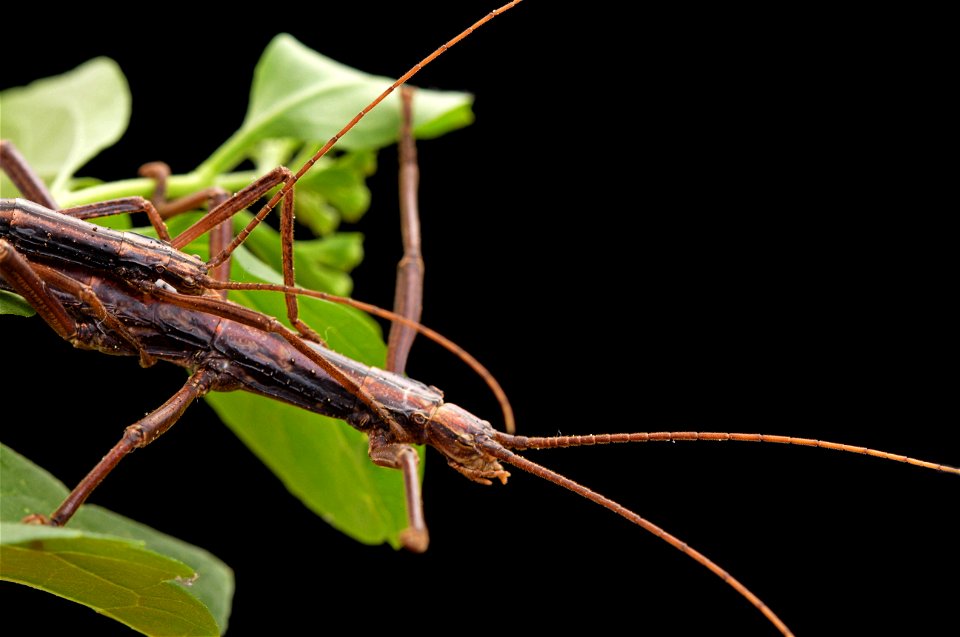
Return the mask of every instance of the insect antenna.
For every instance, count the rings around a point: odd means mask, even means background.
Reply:
[[[715,441],[769,442],[828,449],[871,456],[953,474],[960,474],[960,469],[907,456],[864,447],[807,438],[750,433],[698,432],[664,432],[574,435],[547,437],[531,437],[495,432],[490,437],[478,436],[476,440],[478,446],[488,454],[527,472],[571,491],[610,510],[651,533],[687,555],[722,579],[761,612],[784,636],[793,634],[780,618],[750,590],[721,567],[685,542],[620,504],[558,473],[517,454],[513,450],[559,448],[635,442],[710,440]]]
[[[493,439],[477,437],[477,443],[486,453],[538,477],[565,488],[585,498],[610,510],[651,533],[687,555],[719,577],[753,605],[785,636],[793,636],[792,632],[786,625],[761,599],[727,571],[685,542],[653,523],[620,504],[566,477],[513,452],[501,440],[509,441],[515,438],[526,439],[505,434],[499,434]],[[565,436],[561,438],[578,438],[575,436]],[[573,445],[556,445],[558,446],[577,446]],[[598,444],[584,442],[581,444]],[[533,438],[527,440],[540,440]]]
[[[261,208],[244,229],[240,231],[228,245],[210,258],[206,266],[212,270],[225,262],[236,248],[241,245],[255,228],[284,197],[292,209],[292,191],[297,181],[369,112],[431,62],[474,31],[495,17],[519,4],[523,0],[513,0],[491,11],[442,45],[411,68],[390,85],[322,146],[295,174],[284,177],[283,185]],[[288,280],[285,269],[285,286],[216,281],[213,277],[205,279],[204,283],[209,289],[230,290],[269,290],[314,297],[352,306],[375,315],[410,327],[452,352],[471,367],[486,383],[494,393],[503,413],[506,430],[511,433],[516,430],[513,412],[506,394],[490,372],[471,355],[451,341],[436,332],[397,314],[372,305],[358,302],[345,298],[293,287],[293,275],[290,267]],[[203,220],[177,237],[173,245],[189,242],[199,231]],[[292,212],[286,216],[288,222],[292,220]],[[284,260],[289,261],[290,257],[285,256]],[[296,314],[290,314],[291,321]]]
[[[522,436],[500,433],[496,433],[496,441],[503,446],[513,450],[558,448],[623,443],[646,442],[707,441],[763,442],[814,447],[870,456],[938,471],[960,475],[960,468],[866,447],[809,438],[753,433],[704,432],[688,431],[676,431],[672,432],[651,432],[533,437]]]
[[[337,133],[332,137],[291,177],[285,180],[284,184],[258,212],[245,228],[241,231],[227,247],[209,260],[208,266],[215,267],[224,262],[237,247],[244,242],[247,236],[294,187],[297,181],[347,133],[366,115],[398,88],[414,76],[424,67],[481,26],[499,15],[519,4],[523,0],[514,0],[491,11],[431,53],[401,76],[365,107]]]

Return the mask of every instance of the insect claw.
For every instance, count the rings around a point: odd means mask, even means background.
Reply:
[[[187,577],[178,576],[174,578],[174,582],[175,581],[183,586],[189,587],[194,585],[201,575],[195,571],[191,576]]]
[[[34,513],[24,517],[21,521],[22,524],[53,526],[52,521],[46,516],[38,513]]]
[[[425,529],[418,529],[410,527],[403,530],[400,534],[399,538],[404,548],[415,553],[422,553],[427,550],[429,543],[429,532]]]

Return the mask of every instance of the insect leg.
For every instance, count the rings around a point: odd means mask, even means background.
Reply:
[[[69,313],[58,298],[50,290],[51,286],[69,293],[86,304],[95,318],[104,324],[123,341],[127,342],[139,353],[141,366],[148,367],[154,364],[155,360],[121,322],[108,311],[91,287],[56,270],[42,265],[29,262],[7,241],[0,239],[0,275],[14,291],[23,296],[51,328],[62,338],[75,346],[83,346],[78,336],[79,324]]]
[[[25,298],[50,327],[63,339],[72,341],[77,333],[77,324],[57,298],[48,290],[46,285],[31,263],[18,253],[12,244],[0,238],[0,275],[10,288]]]
[[[379,466],[401,470],[403,474],[409,526],[401,532],[400,539],[404,547],[413,552],[423,553],[428,548],[429,536],[423,513],[422,497],[417,469],[419,456],[414,448],[407,444],[400,444],[385,441],[376,434],[370,434],[369,455],[372,461]]]
[[[56,209],[57,205],[51,194],[40,178],[11,142],[7,140],[0,140],[0,169],[9,176],[11,180],[24,197],[47,208]]]
[[[161,239],[169,241],[170,237],[160,215],[151,202],[141,197],[130,197],[112,200],[61,210],[39,176],[9,140],[0,140],[0,169],[9,176],[24,198],[68,216],[84,220],[122,214],[143,212],[147,215]]]
[[[76,218],[86,220],[102,217],[124,214],[145,213],[156,231],[160,239],[169,242],[170,236],[162,217],[153,204],[143,197],[135,196],[120,199],[112,200],[59,210],[62,214]]]
[[[155,184],[154,191],[151,201],[164,219],[205,206],[209,210],[215,209],[230,198],[230,194],[222,188],[213,186],[171,201],[166,198],[167,184],[171,171],[165,162],[150,162],[140,167],[138,174],[154,180]],[[232,238],[232,225],[227,219],[209,230],[209,248],[211,256],[217,254],[226,248]],[[230,261],[228,257],[221,263],[208,271],[210,277],[219,281],[229,280],[230,272]],[[227,290],[218,290],[217,294],[224,300],[227,296]]]
[[[404,254],[398,265],[394,306],[395,313],[414,321],[419,321],[422,308],[423,264],[420,248],[420,229],[417,197],[418,173],[415,144],[412,131],[412,102],[413,90],[405,86],[401,90],[402,115],[399,145],[400,163],[399,183],[402,239]],[[411,445],[384,441],[376,435],[371,435],[369,453],[372,461],[378,465],[402,470],[404,478],[404,488],[409,526],[401,534],[400,538],[405,548],[414,552],[424,552],[429,544],[429,536],[426,526],[418,471],[419,455]],[[409,326],[393,321],[389,335],[386,368],[391,371],[403,373],[416,332]]]
[[[162,218],[167,219],[179,214],[200,208],[205,205],[212,209],[227,199],[230,195],[224,189],[216,186],[205,188],[172,201],[166,198],[167,184],[171,171],[168,165],[163,162],[152,162],[142,165],[138,171],[139,175],[154,180],[155,186],[151,200],[160,213]]]
[[[209,249],[211,255],[218,254],[227,248],[232,238],[232,224],[226,221],[214,226],[209,235]],[[230,258],[228,255],[222,262],[208,271],[208,275],[212,278],[219,281],[226,281],[230,279]],[[219,206],[229,198],[229,194],[221,189],[217,189],[218,192],[212,193],[209,202],[211,208]],[[221,299],[227,299],[228,289],[216,290]]]
[[[180,249],[207,231],[231,218],[235,214],[251,205],[276,186],[290,181],[293,176],[290,170],[284,167],[277,167],[213,209],[196,223],[172,240],[171,243],[175,248]],[[294,199],[292,190],[282,200],[280,227],[282,243],[282,256],[284,285],[294,287],[293,240]],[[212,253],[208,266],[213,269],[225,262],[230,255],[263,219],[270,210],[265,208],[233,240],[229,245],[218,253]],[[290,322],[304,338],[319,343],[324,342],[308,325],[299,319],[297,296],[292,292],[284,292]]]
[[[412,132],[412,104],[414,90],[404,85],[400,92],[402,108],[401,129],[399,141],[400,170],[399,177],[401,228],[403,248],[403,258],[398,262],[394,304],[394,312],[416,322],[420,321],[422,310],[424,263],[421,252],[421,239],[418,200],[419,172],[415,141]],[[395,322],[390,327],[386,368],[399,373],[403,372],[416,332],[406,325]]]
[[[185,385],[160,407],[126,429],[122,438],[103,458],[72,491],[48,519],[37,516],[31,516],[24,521],[46,523],[55,526],[64,526],[77,510],[106,476],[114,469],[121,459],[137,448],[144,447],[164,433],[179,419],[187,408],[195,399],[208,393],[215,383],[218,377],[217,373],[209,369],[202,367],[190,376]]]

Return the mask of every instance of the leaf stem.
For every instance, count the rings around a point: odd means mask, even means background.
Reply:
[[[150,197],[154,188],[153,179],[137,178],[103,183],[58,196],[58,201],[62,207],[70,207],[125,197],[134,196]],[[219,186],[230,192],[236,192],[254,180],[258,175],[253,171],[240,171],[216,176],[212,179],[204,179],[198,171],[184,175],[174,175],[169,178],[167,192],[169,198],[177,198],[197,191],[212,184]]]
[[[194,174],[203,175],[217,175],[230,171],[246,158],[252,144],[253,135],[251,131],[242,127],[220,146],[204,161],[195,169]]]

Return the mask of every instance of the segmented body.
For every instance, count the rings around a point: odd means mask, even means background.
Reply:
[[[161,302],[118,281],[94,276],[84,270],[67,270],[67,274],[91,287],[100,300],[132,333],[150,356],[194,371],[203,365],[216,370],[219,377],[213,391],[247,391],[278,400],[315,413],[347,421],[361,429],[369,429],[370,413],[358,398],[281,337],[222,317]],[[415,438],[423,423],[414,420],[413,414],[431,414],[444,403],[442,392],[415,380],[361,363],[316,344],[310,345],[376,397]],[[139,351],[91,315],[88,308],[73,295],[59,292],[60,299],[82,326],[77,339],[79,346],[114,355],[140,356]]]
[[[0,237],[9,241],[19,252],[27,257],[60,267],[80,266],[86,272],[104,272],[117,279],[132,282],[161,280],[182,293],[196,292],[199,281],[206,276],[207,268],[200,258],[177,250],[164,242],[132,232],[122,232],[70,217],[30,201],[19,199],[0,199]]]

